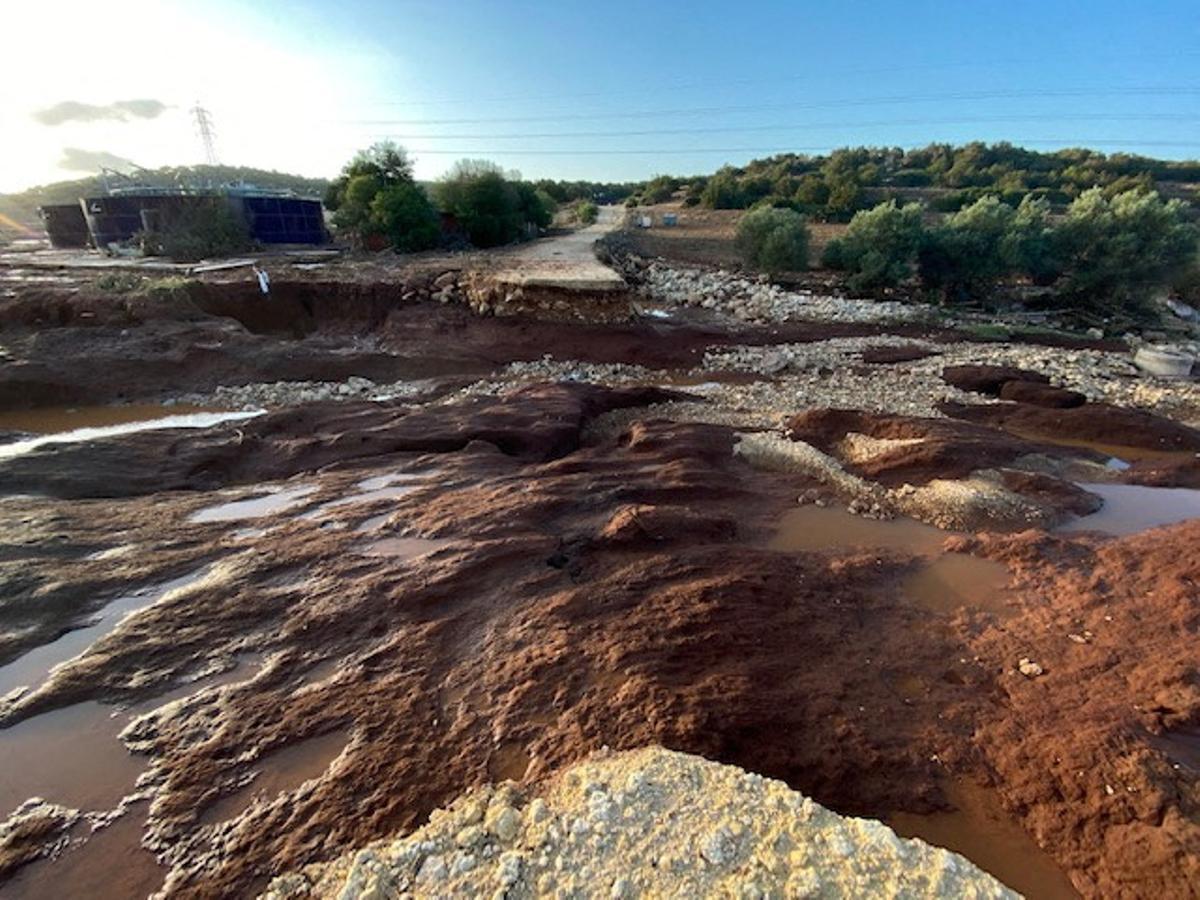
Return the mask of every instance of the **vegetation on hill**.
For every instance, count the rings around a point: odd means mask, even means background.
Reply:
[[[743,209],[759,206],[788,207],[819,221],[847,222],[855,213],[887,200],[923,199],[935,211],[954,212],[985,196],[995,196],[1014,208],[1028,195],[1047,200],[1055,210],[1063,208],[1089,188],[1102,187],[1108,197],[1130,190],[1148,191],[1169,184],[1200,182],[1200,161],[1166,161],[1128,154],[1106,154],[1080,147],[1043,153],[1003,143],[974,142],[962,145],[934,144],[916,149],[856,147],[836,150],[827,155],[783,154],[751,162],[743,167],[726,167],[711,175],[686,178],[659,176],[641,185],[634,194],[640,203],[659,203],[683,189],[685,202],[715,209]]]

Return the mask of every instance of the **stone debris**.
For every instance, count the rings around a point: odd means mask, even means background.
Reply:
[[[1028,658],[1022,657],[1018,663],[1018,671],[1023,675],[1030,679],[1038,677],[1044,674],[1043,666]]]
[[[251,409],[272,408],[333,400],[393,399],[414,397],[429,389],[425,382],[408,381],[380,384],[364,377],[352,376],[344,381],[327,382],[307,381],[282,381],[217,387],[211,394],[188,394],[167,401],[164,405],[184,404],[198,406],[212,406],[235,409]]]
[[[272,900],[291,898],[494,897],[628,898],[646,896],[711,897],[894,896],[1015,899],[1018,895],[960,856],[917,840],[902,839],[880,822],[839,816],[779,782],[687,754],[652,748],[614,754],[602,752],[555,775],[533,796],[508,784],[476,790],[431,815],[428,824],[408,836],[374,844],[334,860],[274,879],[263,896]],[[484,828],[472,826],[482,808],[487,810]],[[469,847],[462,843],[463,830],[474,827]]]
[[[653,260],[640,271],[642,295],[656,303],[698,307],[726,314],[743,321],[759,323],[808,320],[838,322],[878,322],[923,320],[932,317],[932,308],[924,304],[849,298],[817,294],[806,290],[789,291],[762,278],[754,278],[719,270],[715,272],[669,265]]]

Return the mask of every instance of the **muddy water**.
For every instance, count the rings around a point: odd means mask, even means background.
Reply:
[[[117,736],[133,718],[172,701],[210,687],[252,678],[262,661],[256,654],[239,657],[236,668],[183,685],[123,711],[91,701],[38,715],[0,732],[0,821],[29,797],[39,796],[62,805],[87,811],[104,811],[115,807],[123,796],[131,792],[146,760],[129,753]]]
[[[140,845],[147,814],[146,805],[138,804],[109,826],[89,834],[86,826],[78,830],[87,841],[72,846],[57,860],[39,860],[21,868],[0,890],[0,894],[12,900],[46,900],[50,898],[89,898],[93,900],[129,900],[147,897],[161,886],[166,873],[157,863],[153,854]]]
[[[400,559],[412,559],[429,554],[437,550],[450,545],[452,541],[417,538],[395,537],[379,539],[368,544],[357,551],[364,555]]]
[[[250,783],[235,792],[216,801],[201,816],[201,824],[211,824],[235,818],[251,805],[255,798],[271,799],[281,793],[294,790],[307,781],[323,774],[335,758],[342,752],[349,740],[349,731],[339,730],[298,742],[266,755],[253,765],[257,775]]]
[[[925,607],[936,612],[950,614],[962,607],[984,610],[998,616],[1010,615],[1013,611],[1005,602],[1004,589],[1009,580],[1009,571],[1003,564],[958,553],[948,553],[923,566],[903,581],[902,590],[906,596]]]
[[[41,427],[48,428],[37,437],[0,445],[0,459],[10,458],[34,451],[40,447],[51,444],[80,442],[122,435],[147,430],[179,428],[206,428],[226,422],[240,421],[262,415],[264,411],[224,411],[181,414],[165,414],[178,407],[153,407],[157,414],[146,419],[145,408],[125,407],[102,407],[85,411],[99,419],[103,410],[143,409],[142,418],[105,425],[80,427],[68,430],[54,430],[54,423],[62,424],[65,420],[60,416],[42,420]],[[21,419],[33,413],[6,413],[15,422],[23,421],[28,425],[38,425],[37,419]],[[37,430],[33,428],[13,428],[9,430]]]
[[[1028,834],[1008,816],[991,792],[972,784],[952,782],[942,786],[955,810],[925,815],[898,813],[889,818],[888,824],[902,837],[917,837],[931,844],[957,852],[1031,900],[1066,900],[1079,897],[1066,876]]]
[[[1009,427],[1004,430],[1018,437],[1039,443],[1065,447],[1091,450],[1115,459],[1128,462],[1145,461],[1181,461],[1194,458],[1196,454],[1191,451],[1153,449],[1113,443],[1070,439],[1059,436],[1049,436],[1026,430]]]
[[[1116,535],[1124,535],[1200,517],[1200,490],[1184,488],[1165,488],[1124,485],[1083,483],[1078,486],[1103,498],[1104,504],[1096,513],[1072,520],[1058,529],[1064,531],[1098,531]]]
[[[809,551],[853,549],[908,552],[926,560],[902,582],[901,591],[907,598],[934,612],[950,614],[963,607],[1004,615],[1012,613],[1005,601],[1004,588],[1009,579],[1008,570],[1002,564],[958,553],[941,553],[942,544],[953,534],[910,519],[876,520],[853,515],[840,508],[803,506],[785,513],[769,545],[771,549],[787,551],[805,550]]]
[[[103,428],[127,425],[171,417],[219,414],[227,411],[214,408],[184,405],[133,404],[127,405],[67,407],[44,407],[36,409],[0,412],[0,431],[13,431],[37,434],[52,434],[74,431],[86,428]]]
[[[1164,754],[1175,768],[1188,770],[1200,776],[1200,727],[1173,730],[1159,735],[1148,735],[1147,740],[1150,745]]]
[[[777,532],[768,545],[772,549],[785,551],[838,549],[847,547],[872,548],[911,552],[924,555],[938,552],[946,539],[953,534],[910,519],[876,520],[854,515],[841,508],[806,505],[789,511],[781,518]]]
[[[293,487],[281,489],[246,499],[224,503],[202,509],[192,514],[188,519],[192,522],[219,522],[261,518],[290,508],[297,505],[317,489],[312,485],[298,485]]]
[[[191,584],[203,577],[208,566],[173,580],[153,587],[144,588],[118,598],[100,610],[91,624],[68,632],[56,640],[31,650],[0,669],[0,697],[19,687],[37,688],[55,666],[80,654],[99,638],[114,630],[125,617],[156,602],[170,592]]]

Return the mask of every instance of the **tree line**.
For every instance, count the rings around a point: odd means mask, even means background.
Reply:
[[[947,217],[932,216],[920,203],[899,204],[893,199],[854,214],[844,235],[827,243],[820,261],[824,267],[845,272],[851,290],[871,293],[914,283],[933,300],[951,304],[989,299],[1002,284],[1023,283],[1043,288],[1045,293],[1072,310],[1129,319],[1145,316],[1156,293],[1196,280],[1200,230],[1192,221],[1187,205],[1178,199],[1164,201],[1155,191],[1128,190],[1112,195],[1099,186],[1083,191],[1061,215],[1053,215],[1048,200],[1028,193],[1015,208],[994,196],[986,196]],[[747,213],[738,225],[738,245],[749,264],[770,272],[804,269],[808,262],[808,237],[804,217],[794,210],[765,207]]]
[[[937,143],[916,149],[859,147],[838,149],[826,155],[783,154],[751,162],[743,167],[725,167],[713,174],[690,177],[658,176],[642,184],[634,193],[632,203],[661,203],[682,190],[685,203],[715,209],[743,209],[765,206],[792,209],[818,221],[846,222],[857,212],[889,199],[904,200],[919,196],[935,211],[955,212],[986,196],[996,196],[1015,208],[1027,195],[1045,200],[1058,210],[1065,207],[1087,190],[1100,185],[1109,197],[1130,190],[1151,190],[1171,182],[1200,182],[1200,162],[1160,160],[1131,154],[1106,154],[1081,147],[1042,153],[1005,143],[972,142],[959,146]]]

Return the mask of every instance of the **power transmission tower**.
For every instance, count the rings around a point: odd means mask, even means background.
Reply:
[[[197,103],[191,110],[195,123],[196,129],[203,146],[206,164],[213,166],[218,165],[214,141],[215,135],[211,113]]]

